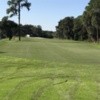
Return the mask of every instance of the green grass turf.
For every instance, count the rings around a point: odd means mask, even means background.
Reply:
[[[83,42],[79,42],[64,40],[51,39],[27,38],[23,38],[21,42],[14,40],[11,41],[5,40],[0,41],[0,100],[100,100],[100,49],[100,45],[87,43]]]
[[[8,41],[3,45],[1,46],[0,50],[1,54],[0,55],[11,56],[13,57],[24,58],[35,60],[39,60],[55,62],[73,63],[84,64],[100,64],[100,44],[99,46],[96,44],[85,43],[81,42],[77,42],[62,40],[64,41],[60,40],[58,40],[54,39],[56,40],[50,39],[52,40],[46,39],[36,39],[38,38],[32,39],[32,38],[30,39],[22,39],[22,41],[21,42],[17,41]]]

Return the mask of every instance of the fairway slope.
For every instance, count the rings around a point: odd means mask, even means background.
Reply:
[[[93,65],[100,65],[100,45],[87,43],[83,42],[70,41],[66,40],[49,39],[45,39],[31,38],[23,38],[22,41],[14,41],[16,40],[11,41],[7,41],[2,45],[0,47],[0,55],[7,56],[15,57],[19,58],[23,58],[35,60],[39,60],[55,62],[74,63],[72,64],[81,64],[88,65],[86,64]]]
[[[100,50],[99,45],[90,44],[81,42],[77,42],[65,40],[54,40],[33,38],[27,39],[28,38],[23,38],[21,42],[13,40],[14,41],[10,41],[4,40],[4,41],[0,43],[0,100],[100,100],[100,60],[99,62],[100,56]]]

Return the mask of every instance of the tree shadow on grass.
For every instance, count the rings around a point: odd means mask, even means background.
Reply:
[[[5,52],[0,51],[0,55],[2,53],[7,53]]]

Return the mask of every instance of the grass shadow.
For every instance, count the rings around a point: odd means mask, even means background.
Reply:
[[[5,52],[4,52],[0,51],[0,53],[7,53]]]

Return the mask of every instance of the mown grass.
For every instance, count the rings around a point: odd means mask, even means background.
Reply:
[[[2,45],[0,49],[0,52],[4,52],[0,54],[2,55],[15,57],[21,58],[25,58],[35,60],[39,60],[55,62],[73,63],[84,64],[94,64],[99,65],[100,63],[100,59],[99,61],[100,55],[100,46],[96,45],[98,44],[93,44],[80,42],[76,42],[72,41],[51,39],[52,40],[46,39],[34,39],[30,38],[32,39],[24,39],[20,42],[18,41],[6,41],[5,45]]]
[[[78,42],[63,40],[36,39],[31,38],[27,39],[23,38],[21,42],[15,40],[11,41],[9,41],[5,40],[0,42],[0,95],[0,100],[100,100],[100,60],[99,62],[100,56],[100,50],[99,45],[80,42]]]

